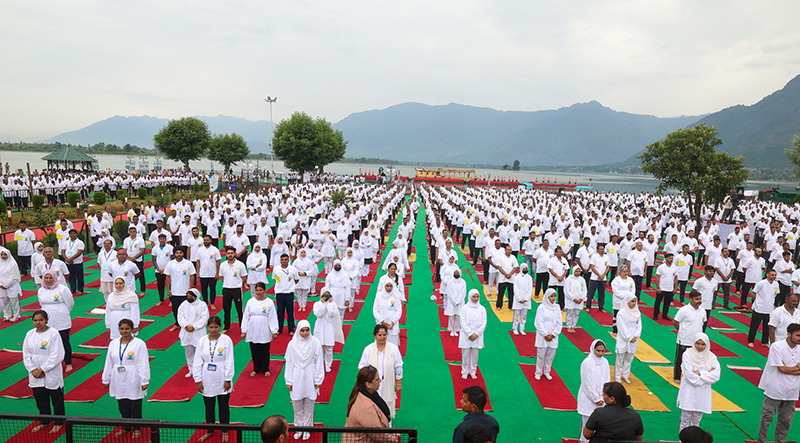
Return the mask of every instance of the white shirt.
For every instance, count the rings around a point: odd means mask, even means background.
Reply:
[[[115,281],[116,279],[120,277],[124,279],[130,291],[135,292],[135,277],[139,271],[137,266],[132,262],[126,259],[121,265],[118,259],[109,264],[107,273],[111,276],[111,282]]]
[[[109,395],[114,398],[136,400],[144,398],[148,392],[141,387],[150,384],[150,371],[149,354],[145,342],[134,336],[131,341],[123,345],[119,338],[112,340],[109,344],[107,355],[102,376],[102,384],[109,384]]]
[[[765,266],[765,260],[761,257],[757,257],[753,256],[747,260],[744,264],[745,272],[745,283],[756,283],[762,279],[763,277],[762,271]]]
[[[232,265],[227,259],[220,264],[219,275],[223,280],[223,288],[236,289],[241,289],[243,286],[243,278],[241,277],[247,276],[247,270],[245,264],[238,260],[234,260]]]
[[[277,316],[274,302],[268,298],[260,301],[253,297],[248,300],[244,309],[241,331],[246,334],[246,341],[249,343],[270,343],[272,340],[272,334],[279,331]]]
[[[139,237],[135,237],[134,239],[127,237],[123,242],[123,246],[126,250],[130,259],[138,254],[145,249],[145,243],[143,239]],[[143,261],[142,260],[143,255],[134,260],[138,263]]]
[[[173,247],[169,244],[165,244],[163,248],[159,245],[153,246],[151,253],[153,258],[154,258],[156,270],[161,269],[163,270],[169,262],[171,256],[173,252]]]
[[[24,365],[29,374],[28,381],[28,386],[32,388],[43,387],[53,390],[64,387],[62,364],[65,353],[62,341],[59,333],[54,327],[50,327],[40,334],[35,328],[28,331],[23,342],[23,359]],[[36,369],[41,369],[46,375],[42,378],[35,378],[30,373]]]
[[[729,275],[731,271],[735,266],[734,260],[729,257],[727,259],[720,255],[713,264],[717,270],[721,272],[725,275]],[[731,283],[731,279],[724,280],[716,271],[715,274],[714,279],[721,283]]]
[[[787,326],[792,323],[800,323],[800,309],[795,309],[792,315],[786,309],[784,305],[774,309],[770,315],[769,326],[775,327],[775,343],[787,339]]]
[[[705,310],[711,310],[713,306],[713,300],[718,284],[713,278],[709,280],[704,276],[695,281],[691,289],[699,292],[702,296],[701,308]]]
[[[702,327],[706,319],[706,311],[701,307],[694,309],[689,303],[680,308],[674,318],[680,325],[678,332],[677,343],[684,346],[693,346],[695,333],[702,332]]]
[[[781,257],[780,259],[776,261],[773,267],[777,274],[776,278],[778,282],[786,286],[791,287],[792,281],[792,275],[795,269],[794,265],[790,260],[788,262]],[[790,270],[790,273],[783,273],[784,270]]]
[[[18,245],[18,256],[31,256],[34,252],[33,246],[36,240],[35,234],[31,230],[27,229],[25,231],[17,230],[14,235],[14,239]]]
[[[797,401],[800,390],[800,376],[784,374],[777,370],[779,366],[795,367],[800,361],[800,346],[790,347],[786,340],[782,340],[774,343],[769,349],[768,359],[758,386],[760,389],[764,390],[765,396],[775,400],[790,401]]]
[[[278,266],[273,268],[272,276],[275,281],[275,287],[274,285],[275,294],[286,293],[293,293],[295,290],[295,286],[296,282],[299,278],[298,272],[294,266],[290,265],[285,268]]]
[[[219,249],[213,246],[207,247],[203,246],[198,249],[199,273],[199,278],[214,278],[217,274],[217,265],[220,261],[221,257]]]
[[[779,286],[777,280],[772,283],[765,279],[758,282],[753,289],[756,295],[752,305],[753,311],[760,314],[770,314],[774,308],[774,301],[775,297],[779,292]]]
[[[164,274],[170,276],[170,289],[173,296],[185,296],[190,288],[191,276],[196,274],[195,266],[188,260],[184,259],[180,261],[176,259],[169,262],[164,269]]]
[[[672,292],[675,290],[675,277],[677,274],[677,270],[675,266],[669,266],[665,263],[663,263],[657,268],[656,273],[659,278],[659,282],[658,287],[661,291]]]
[[[608,256],[604,254],[602,257],[599,253],[595,253],[597,254],[592,255],[590,260],[590,264],[594,266],[594,270],[602,276],[606,271],[609,266],[609,261]],[[601,281],[597,274],[593,271],[591,271],[590,280],[595,281]],[[606,281],[607,277],[605,275],[602,281]]]
[[[233,390],[233,380],[235,373],[233,342],[226,334],[221,334],[217,340],[209,340],[207,335],[201,338],[196,349],[192,370],[193,377],[195,382],[202,382],[204,389],[202,395],[206,397],[213,397],[229,393]],[[231,389],[226,391],[223,386],[226,381],[231,383]]]

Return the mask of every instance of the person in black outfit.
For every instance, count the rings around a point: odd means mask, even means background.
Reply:
[[[644,431],[642,420],[636,411],[628,407],[631,403],[631,398],[627,393],[624,386],[617,382],[605,383],[603,390],[603,398],[605,406],[594,410],[585,425],[583,432],[583,436],[588,439],[590,443],[603,443],[609,441],[641,441]]]
[[[484,408],[487,402],[487,396],[485,390],[479,386],[466,387],[462,392],[464,394],[461,401],[461,410],[467,413],[462,422],[456,427],[453,437],[453,443],[468,443],[466,432],[469,428],[479,425],[489,430],[495,441],[500,431],[499,425],[496,419],[484,412]]]

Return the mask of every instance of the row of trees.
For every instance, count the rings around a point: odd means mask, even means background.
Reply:
[[[163,153],[166,158],[184,163],[185,170],[190,170],[189,161],[196,160],[205,155],[211,160],[221,163],[225,168],[225,174],[229,173],[231,166],[244,159],[250,153],[246,142],[242,136],[236,133],[211,135],[206,122],[194,117],[185,117],[177,120],[172,120],[154,136],[154,145],[156,149]]]
[[[509,166],[508,164],[504,164],[502,168],[502,170],[506,170],[519,171],[520,169],[520,161],[518,160],[514,160],[513,165],[514,166]]]
[[[153,155],[157,153],[155,150],[140,147],[135,145],[127,144],[121,147],[114,144],[107,144],[102,142],[86,146],[81,145],[63,144],[59,142],[49,143],[32,143],[18,142],[14,143],[6,142],[0,144],[0,150],[5,151],[29,151],[52,152],[58,151],[64,146],[72,147],[82,152],[89,154],[140,154]]]

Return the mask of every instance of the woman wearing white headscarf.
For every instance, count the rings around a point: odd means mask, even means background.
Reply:
[[[344,258],[346,249],[347,249],[348,238],[351,232],[351,230],[345,218],[340,221],[340,222],[336,232],[335,243],[336,241],[336,248],[338,252],[339,258]]]
[[[247,263],[246,263],[248,270],[247,279],[248,283],[252,288],[257,283],[261,282],[268,286],[269,282],[266,272],[268,263],[266,254],[264,253],[260,244],[256,243],[255,244],[252,251],[247,257]],[[251,291],[251,297],[253,294]]]
[[[54,270],[46,270],[42,277],[42,287],[38,292],[38,300],[42,309],[48,313],[48,325],[52,327],[58,331],[61,337],[65,352],[64,357],[64,361],[66,365],[65,372],[70,372],[73,370],[72,363],[72,349],[69,336],[71,327],[71,311],[74,306],[74,300],[68,287],[59,283],[58,277]]]
[[[632,362],[638,347],[638,341],[642,333],[642,329],[641,314],[638,307],[638,303],[637,299],[633,293],[628,293],[623,300],[622,306],[617,315],[617,335],[615,363],[615,381],[619,382],[624,381],[630,384],[630,377]]]
[[[684,352],[682,366],[683,377],[678,394],[677,405],[681,410],[679,431],[689,426],[698,426],[704,414],[712,414],[712,385],[720,380],[720,366],[717,358],[711,351],[710,347],[711,342],[705,333],[699,332],[695,334],[693,346]]]
[[[350,278],[350,286],[348,294],[348,302],[347,306],[348,310],[352,313],[355,299],[355,292],[359,289],[361,277],[361,265],[355,256],[354,250],[348,247],[345,258],[341,261],[343,272]]]
[[[44,248],[43,243],[39,242],[34,244],[34,252],[31,257],[31,269],[35,269],[38,264],[44,260],[43,252]],[[36,273],[32,273],[34,280],[35,285],[36,283],[37,288],[41,287],[41,282],[40,278]]]
[[[119,327],[119,321],[126,318],[132,320],[134,325],[134,332],[137,330],[140,322],[140,309],[138,296],[135,292],[131,291],[122,277],[117,277],[114,282],[114,291],[110,293],[106,304],[105,319],[105,327],[110,330],[110,340],[120,338]]]
[[[306,249],[299,249],[298,255],[293,265],[298,271],[299,278],[295,286],[295,291],[298,302],[298,311],[306,311],[307,301],[310,289],[313,283],[311,276],[312,270],[316,266],[308,259]]]
[[[598,339],[592,342],[588,355],[583,361],[580,368],[580,375],[581,383],[577,399],[577,411],[582,417],[580,437],[579,442],[588,442],[589,440],[584,437],[583,430],[589,418],[596,408],[604,406],[603,389],[604,385],[610,381],[610,373],[609,364],[604,355],[606,349],[604,341]]]
[[[401,258],[401,260],[408,270],[408,241],[404,238],[402,233],[398,232],[396,239],[392,243],[393,248],[392,251],[397,251],[397,253]]]
[[[398,254],[393,254],[393,250],[391,250],[388,255],[382,267],[383,270],[388,272],[389,265],[395,264],[397,273],[401,279],[404,278],[405,272],[408,266],[402,262],[402,257]]]
[[[4,316],[4,321],[16,322],[20,319],[21,311],[19,301],[19,297],[21,293],[19,268],[8,249],[0,246],[0,305],[2,305]]]
[[[280,259],[281,255],[286,254],[290,256],[290,252],[288,244],[284,241],[284,237],[279,234],[276,238],[274,243],[271,249],[271,256],[270,263],[273,267],[277,265],[278,267],[280,264]]]
[[[325,376],[322,347],[318,339],[311,335],[310,325],[307,320],[300,320],[297,325],[298,333],[293,336],[286,349],[284,377],[294,409],[294,425],[300,427],[313,427],[314,413],[314,404]],[[301,438],[307,441],[310,437],[310,433],[298,433],[293,437],[297,440]]]
[[[461,271],[457,267],[453,272],[453,276],[448,285],[448,294],[447,299],[444,303],[444,313],[448,318],[448,330],[451,336],[458,336],[460,331],[460,318],[461,308],[464,306],[467,293],[465,280],[461,278]]]
[[[468,375],[474,379],[477,379],[477,370],[479,354],[479,350],[484,347],[484,334],[487,324],[487,316],[485,307],[480,304],[480,295],[477,289],[472,289],[469,293],[469,299],[466,305],[461,308],[460,315],[460,324],[461,328],[459,336],[459,347],[462,351],[462,368],[461,373],[462,379],[466,379]]]
[[[528,312],[532,307],[531,298],[533,291],[533,280],[529,273],[529,269],[527,264],[523,263],[520,267],[521,272],[513,277],[513,290],[515,295],[512,304],[513,313],[512,332],[516,335],[521,334],[526,336],[525,327]]]
[[[350,278],[343,270],[341,261],[337,259],[334,261],[332,270],[328,274],[326,278],[326,285],[332,296],[333,301],[339,309],[340,314],[340,318],[343,322],[346,307],[350,304],[349,299],[349,295],[351,283]]]
[[[562,320],[560,307],[557,303],[557,294],[555,290],[551,288],[546,291],[543,297],[541,305],[537,309],[535,321],[536,335],[535,345],[537,349],[535,379],[540,380],[543,374],[548,380],[552,380],[550,373],[557,348],[558,348],[558,338],[562,329]]]
[[[370,236],[369,232],[365,229],[362,234],[360,238],[360,247],[363,252],[363,263],[362,276],[366,276],[369,275],[370,267],[373,262],[375,258],[376,252],[376,241]]]
[[[380,396],[387,404],[389,408],[391,418],[395,418],[396,393],[402,389],[403,367],[403,360],[398,346],[392,343],[387,340],[387,328],[381,324],[377,324],[373,330],[374,342],[366,346],[363,352],[358,367],[360,369],[367,366],[372,366],[376,368],[381,379],[381,383],[377,391]]]
[[[613,332],[617,333],[618,329],[617,322],[618,312],[623,307],[625,298],[629,295],[635,296],[636,293],[634,280],[630,277],[630,273],[625,263],[618,266],[618,275],[613,279],[611,283],[613,295],[612,305],[613,309]]]
[[[319,269],[318,265],[322,258],[320,251],[315,246],[315,241],[311,240],[305,249],[306,256],[311,263],[310,269],[308,274],[309,282],[310,280],[309,296],[313,296],[316,295],[316,280],[319,273]]]
[[[451,255],[448,260],[440,269],[441,283],[439,291],[442,296],[444,305],[447,306],[450,289],[450,282],[452,282],[455,271],[460,270],[457,264],[455,255]]]
[[[359,283],[360,284],[362,276],[366,274],[363,273],[365,261],[365,253],[362,248],[359,240],[354,240],[352,244],[353,256],[358,262],[356,275]]]
[[[336,253],[335,246],[335,238],[330,232],[326,232],[321,235],[322,243],[322,247],[320,252],[324,261],[324,271],[329,274],[333,268],[333,264],[335,257]]]
[[[399,347],[400,343],[399,335],[400,331],[399,323],[403,310],[401,298],[391,282],[387,282],[383,287],[379,287],[375,299],[373,306],[373,313],[376,323],[384,325],[387,329],[388,335],[388,341]]]
[[[315,321],[314,335],[320,342],[322,346],[325,363],[325,371],[330,373],[333,359],[333,350],[336,342],[344,344],[344,339],[342,323],[337,305],[333,302],[331,294],[328,288],[324,287],[321,291],[321,300],[313,305],[313,312],[317,320]]]
[[[404,286],[403,281],[403,277],[398,271],[398,267],[396,263],[387,263],[388,265],[386,268],[387,273],[379,278],[379,287],[383,287],[387,282],[391,282],[402,298],[403,303],[407,302],[407,298],[405,294]]]
[[[580,266],[575,266],[572,273],[565,281],[564,288],[565,294],[566,326],[568,332],[574,333],[581,311],[584,307],[588,292],[585,279],[581,277],[581,270]]]
[[[253,365],[253,370],[249,376],[253,377],[262,372],[267,376],[271,375],[269,370],[271,341],[277,338],[279,327],[275,304],[272,300],[266,297],[266,287],[263,283],[259,283],[254,286],[254,295],[246,304],[241,325],[241,336],[249,343]]]

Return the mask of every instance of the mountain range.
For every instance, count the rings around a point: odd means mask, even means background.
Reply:
[[[480,164],[509,165],[518,159],[523,166],[586,166],[617,163],[624,164],[639,163],[635,158],[647,144],[664,138],[668,132],[702,123],[716,127],[723,144],[719,149],[735,156],[744,156],[749,167],[786,168],[786,161],[782,150],[789,147],[795,134],[800,134],[800,76],[796,76],[785,87],[750,106],[736,105],[708,115],[665,118],[616,111],[593,101],[553,110],[531,111],[506,111],[456,104],[434,106],[418,103],[403,103],[383,109],[353,113],[333,126],[343,132],[348,144],[346,156],[352,158],[365,157],[424,163]],[[75,131],[64,133],[44,141],[87,145],[102,142],[123,145],[127,143],[152,149],[152,136],[169,122],[155,117],[129,117],[115,116]],[[201,116],[213,133],[239,133],[247,140],[252,152],[269,152],[270,123],[220,115],[214,117]]]

